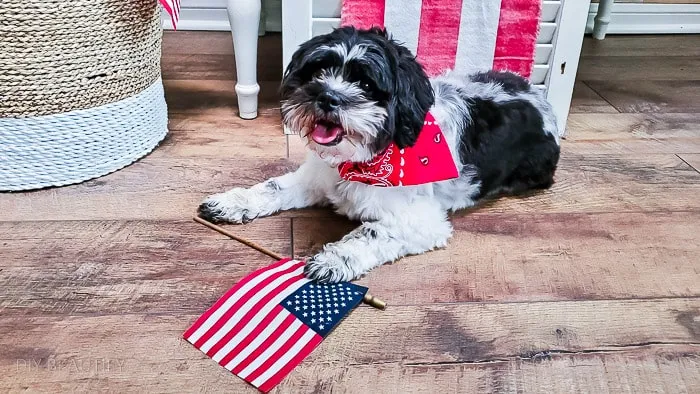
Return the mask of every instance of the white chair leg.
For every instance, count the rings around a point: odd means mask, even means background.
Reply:
[[[258,33],[260,20],[261,6],[261,0],[227,0],[227,9],[232,33],[237,73],[237,82],[235,88],[238,97],[239,111],[240,118],[251,119],[257,117],[258,95],[260,88],[257,82],[257,76],[256,72],[257,60]]]
[[[594,19],[594,26],[593,37],[599,40],[603,40],[605,38],[607,31],[611,18],[612,7],[615,0],[600,0],[598,10],[596,15]]]

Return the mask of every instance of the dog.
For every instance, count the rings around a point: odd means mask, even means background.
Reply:
[[[402,257],[445,247],[452,234],[448,213],[473,206],[481,200],[505,194],[515,195],[532,190],[550,188],[560,155],[559,132],[552,108],[540,92],[525,79],[513,73],[488,71],[462,76],[449,73],[431,80],[409,50],[390,37],[384,29],[360,30],[348,26],[313,38],[298,48],[284,74],[281,89],[283,123],[304,138],[309,151],[306,159],[296,171],[270,179],[249,188],[238,188],[206,198],[198,209],[203,218],[218,222],[243,223],[284,210],[330,205],[340,214],[362,223],[338,242],[326,244],[320,252],[306,261],[305,275],[324,284],[356,279],[375,267]],[[458,178],[418,185],[397,187],[379,187],[340,178],[338,167],[344,163],[363,163],[371,160],[392,145],[401,149],[413,147],[420,135],[429,112],[439,124],[458,172]]]

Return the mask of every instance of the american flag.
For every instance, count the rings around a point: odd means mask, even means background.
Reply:
[[[366,28],[373,26],[386,27],[393,37],[402,42],[419,60],[428,74],[432,76],[440,74],[447,70],[454,70],[462,74],[490,69],[507,70],[529,77],[534,64],[534,55],[542,4],[542,0],[343,0],[340,24]]]
[[[325,285],[317,284],[305,278],[303,274],[304,261],[284,259],[270,266],[258,270],[243,279],[226,293],[185,332],[184,338],[225,368],[264,392],[271,390],[319,344],[346,315],[360,303],[368,289],[349,283]]]
[[[179,21],[180,13],[180,0],[160,0],[160,3],[163,7],[166,12],[170,15],[172,22],[173,28],[176,29]]]

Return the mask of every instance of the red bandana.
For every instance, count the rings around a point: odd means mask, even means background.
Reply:
[[[458,178],[458,172],[447,142],[439,126],[432,115],[427,113],[424,125],[414,146],[401,149],[393,142],[382,152],[370,161],[362,163],[344,162],[338,168],[341,178],[345,180],[360,182],[370,185],[384,187],[418,185]]]

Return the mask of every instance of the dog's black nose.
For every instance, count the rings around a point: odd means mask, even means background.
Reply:
[[[317,97],[317,102],[320,108],[325,111],[332,111],[337,109],[341,105],[341,101],[339,96],[332,92],[323,92]]]

